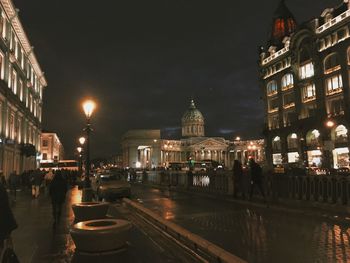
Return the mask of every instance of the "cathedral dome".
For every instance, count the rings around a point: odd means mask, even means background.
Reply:
[[[204,136],[204,118],[201,112],[197,109],[193,100],[191,100],[189,109],[185,112],[182,118],[182,135],[185,137]]]

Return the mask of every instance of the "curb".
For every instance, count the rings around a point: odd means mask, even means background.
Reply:
[[[164,231],[172,236],[178,240],[184,242],[192,249],[196,251],[200,250],[212,257],[216,259],[216,262],[223,263],[247,263],[247,262],[236,256],[228,252],[220,247],[189,231],[175,224],[164,219],[158,215],[154,212],[144,207],[138,203],[126,198],[123,198],[124,203],[130,207],[143,215],[149,219],[158,226]]]

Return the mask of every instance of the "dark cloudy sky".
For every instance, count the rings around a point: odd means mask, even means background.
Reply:
[[[270,30],[272,14],[280,0],[126,0],[14,0],[15,5],[20,9],[19,15],[47,79],[49,84],[44,94],[43,128],[56,131],[62,140],[68,154],[72,153],[84,124],[80,103],[83,97],[92,96],[98,101],[98,109],[93,118],[94,132],[92,143],[93,156],[106,156],[116,153],[120,147],[120,136],[129,129],[140,128],[158,128],[165,129],[169,136],[174,136],[180,125],[181,116],[188,106],[190,97],[194,97],[198,107],[202,112],[206,120],[206,132],[208,136],[223,136],[230,138],[235,135],[240,135],[244,138],[252,138],[259,137],[263,122],[263,109],[257,79],[257,46],[266,42]],[[327,7],[337,4],[342,0],[285,0],[299,22],[318,15]]]

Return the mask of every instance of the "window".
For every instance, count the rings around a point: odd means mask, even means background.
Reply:
[[[340,67],[337,54],[335,53],[334,53],[330,55],[324,60],[324,73],[327,74],[328,74],[335,71],[340,69]]]
[[[326,80],[326,93],[327,95],[331,95],[342,91],[342,87],[343,87],[342,83],[342,79],[341,74],[339,74],[334,76],[333,76],[327,79]]]
[[[274,115],[276,116],[271,116],[269,119],[269,128],[271,129],[275,129],[279,128],[279,119],[278,115]]]
[[[282,163],[282,154],[273,154],[272,156],[273,160],[273,164],[276,165],[281,165]]]
[[[281,81],[282,89],[283,90],[285,90],[293,87],[294,82],[293,79],[293,75],[289,73],[285,75],[282,78],[282,83]]]
[[[332,100],[328,102],[329,108],[329,112],[327,112],[331,115],[339,115],[344,114],[344,109],[343,100],[342,98],[340,99]]]
[[[309,62],[305,64],[300,66],[299,71],[300,78],[303,79],[309,78],[313,76],[314,76],[314,67],[312,62]]]
[[[268,105],[269,103],[269,112],[273,112],[278,111],[278,105],[279,103],[278,98],[272,98],[274,99],[270,99]]]
[[[10,117],[9,133],[9,138],[13,140],[15,135],[15,118],[13,114],[11,114]]]
[[[23,88],[23,81],[21,80],[19,80],[19,85],[18,89],[19,95],[20,100],[23,101],[23,91],[24,93]]]
[[[297,152],[289,152],[288,155],[288,163],[295,163],[299,162],[299,153]]]
[[[273,80],[274,81],[270,81],[267,85],[267,95],[269,96],[273,95],[277,93],[277,82]]]
[[[15,70],[13,69],[12,68],[10,79],[11,77],[10,82],[11,82],[10,85],[14,94],[17,94],[17,74]]]
[[[43,160],[47,160],[47,153],[43,153]]]
[[[284,113],[284,126],[287,127],[285,126],[289,126],[294,122],[295,122],[297,118],[296,117],[296,113],[294,112],[288,112]]]
[[[318,146],[320,143],[320,133],[319,131],[315,129],[316,130],[309,131],[306,136],[306,144],[309,146]]]
[[[298,148],[298,137],[296,133],[294,133],[290,134],[287,138],[287,141],[288,149],[294,149]]]
[[[280,151],[281,149],[281,141],[279,136],[277,136],[273,139],[272,144],[272,149],[275,151]]]
[[[284,94],[283,97],[283,107],[286,108],[293,107],[295,105],[294,100],[294,93],[292,92],[293,93]]]
[[[1,72],[0,76],[3,81],[4,79],[4,56],[0,51],[0,74]]]
[[[343,125],[338,125],[340,126],[335,127],[334,131],[332,133],[332,140],[338,143],[344,143],[348,141],[348,132],[347,128]]]
[[[48,147],[48,140],[44,139],[43,141],[43,145],[41,146],[45,147]]]
[[[307,86],[303,87],[302,94],[302,101],[305,102],[313,100],[316,98],[316,93],[315,84],[311,83],[313,84],[308,84]]]

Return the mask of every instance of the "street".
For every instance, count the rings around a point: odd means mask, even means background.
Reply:
[[[133,185],[133,198],[141,203],[146,207],[157,212],[166,219],[170,220],[216,244],[230,252],[250,262],[350,262],[350,249],[349,238],[350,234],[349,221],[343,224],[335,223],[328,219],[284,212],[280,212],[270,208],[258,208],[207,198],[201,196],[160,190],[137,185]]]

